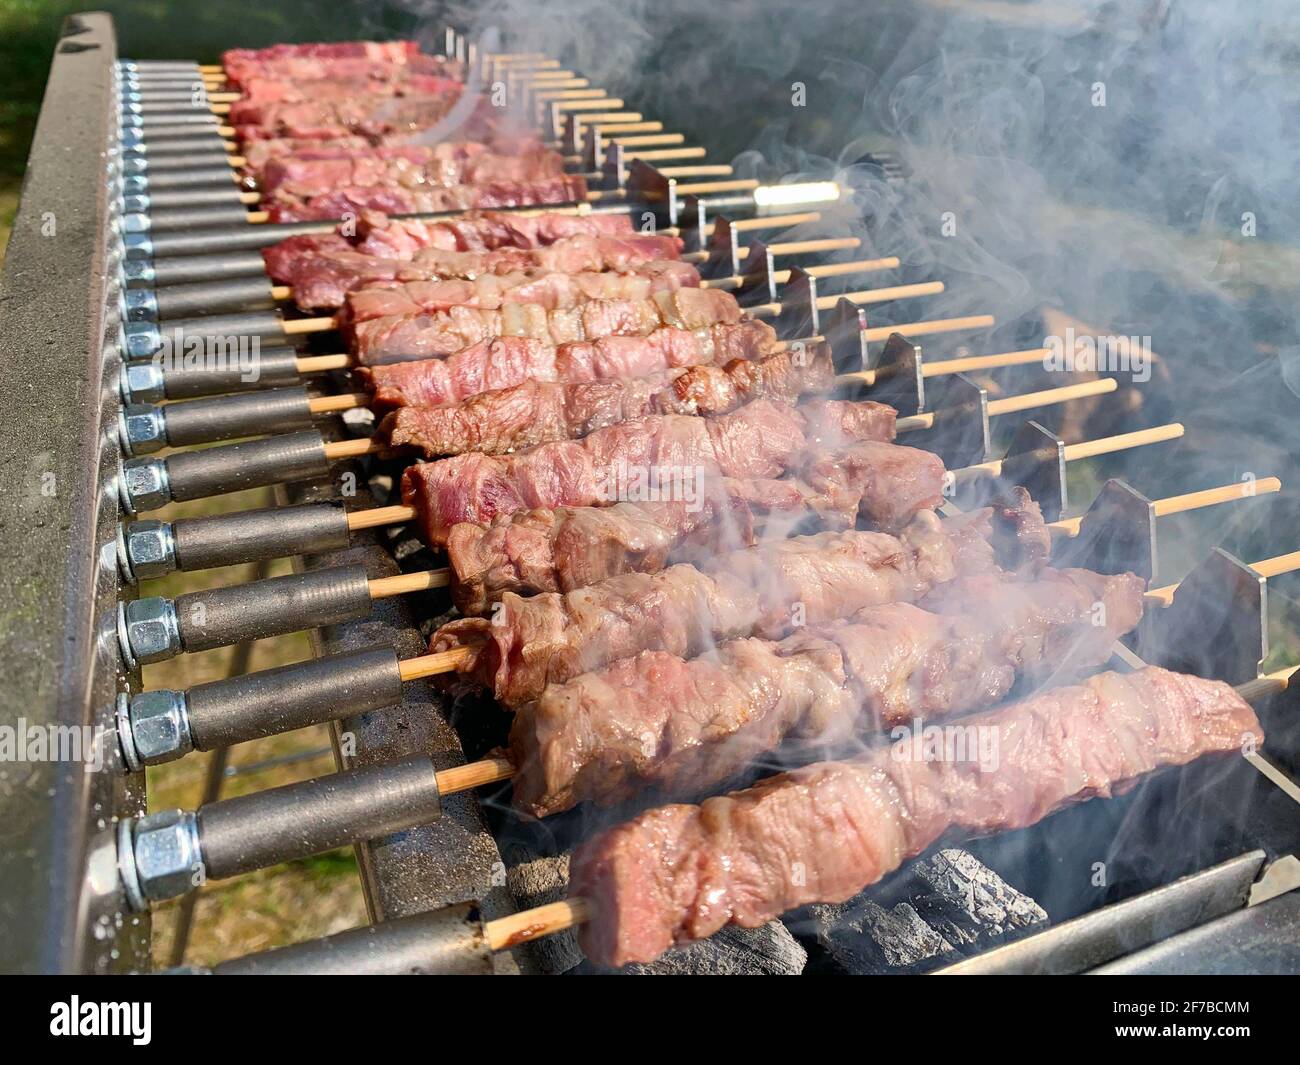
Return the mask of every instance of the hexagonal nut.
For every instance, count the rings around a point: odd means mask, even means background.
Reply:
[[[142,665],[171,658],[182,651],[176,612],[172,601],[161,597],[149,597],[126,603],[122,612],[124,631],[121,636],[135,662]]]
[[[188,723],[188,713],[184,692],[168,690],[156,690],[138,694],[130,700],[129,713],[131,735],[137,759],[146,766],[175,760],[194,749]]]
[[[125,363],[120,370],[120,392],[125,403],[157,403],[165,398],[164,373],[159,365],[151,361]],[[128,262],[128,266],[137,265]]]
[[[147,899],[158,901],[180,896],[203,883],[204,869],[198,835],[197,820],[193,813],[176,809],[147,815],[136,822],[133,835],[133,849],[137,876],[141,891]]]
[[[126,353],[129,359],[149,359],[162,347],[161,333],[155,324],[148,322],[131,322],[126,327]],[[128,233],[133,232],[127,223],[132,216],[126,215],[123,227]]]
[[[122,449],[128,455],[148,454],[167,445],[165,414],[159,406],[152,404],[126,404],[119,414],[119,432]]]
[[[127,561],[136,581],[156,578],[173,572],[176,568],[175,545],[171,523],[157,520],[137,520],[127,524],[123,531],[123,536]]]
[[[165,463],[160,459],[136,458],[123,464],[120,476],[121,493],[124,508],[133,513],[158,509],[171,501],[170,488]]]

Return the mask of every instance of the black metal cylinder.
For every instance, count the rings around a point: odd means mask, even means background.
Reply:
[[[311,428],[313,423],[309,397],[305,385],[168,404],[163,410],[167,442],[173,447],[289,432]]]
[[[165,75],[169,76],[194,74],[197,78],[200,72],[197,62],[183,60],[126,59],[120,61],[119,67],[126,75],[144,78]]]
[[[138,121],[124,121],[124,125],[137,127],[148,131],[151,127],[186,125],[199,128],[211,127],[215,130],[219,123],[217,117],[210,110],[165,108],[161,110],[151,110],[138,116]]]
[[[228,176],[225,182],[181,188],[151,190],[147,193],[150,211],[209,206],[242,206],[239,201],[240,191],[237,185]]]
[[[218,963],[211,971],[214,975],[487,975],[494,972],[491,949],[485,940],[480,908],[474,901],[450,906]]]
[[[188,653],[342,622],[368,616],[372,603],[364,566],[354,565],[296,573],[249,583],[185,593],[174,600],[181,646]]]
[[[324,233],[332,230],[334,223],[330,222],[244,225],[232,228],[207,228],[154,234],[153,239],[153,254],[155,258],[182,255],[201,255],[253,250],[267,247],[288,237],[305,233]]]
[[[145,139],[141,153],[150,161],[180,155],[207,154],[228,154],[222,141],[213,134],[196,135],[192,133],[187,135],[160,137],[151,135]]]
[[[222,188],[235,185],[230,168],[223,158],[220,162],[216,162],[205,165],[202,161],[180,168],[148,168],[147,173],[149,194],[166,190],[212,186]],[[187,163],[191,161],[182,157]]]
[[[298,354],[293,348],[264,346],[243,365],[237,360],[215,360],[209,364],[190,366],[182,364],[164,365],[164,389],[167,399],[184,399],[289,386],[299,383],[301,379],[297,369]]]
[[[329,469],[324,440],[318,431],[313,430],[170,455],[165,461],[172,500],[181,501],[325,476]]]
[[[217,116],[212,112],[210,103],[204,95],[197,98],[192,94],[160,94],[131,103],[124,108],[124,113],[138,115],[145,121],[159,117],[176,118],[188,122],[192,116],[199,116],[205,120],[215,121]]]
[[[379,837],[431,821],[440,816],[440,799],[434,766],[427,756],[419,755],[383,765],[336,773],[332,775],[207,804],[198,811],[201,850],[207,875],[217,880],[326,851],[363,839]]]
[[[283,337],[283,320],[273,310],[206,315],[201,317],[173,319],[160,323],[159,329],[165,341],[164,349],[182,353],[190,349],[187,345],[197,343],[198,338],[212,338],[212,344],[207,346],[207,350],[225,350],[231,339],[275,339]]]
[[[186,692],[189,726],[195,750],[211,750],[394,705],[402,700],[402,685],[397,654],[390,646],[334,655],[199,685]]]
[[[271,295],[269,279],[263,274],[164,286],[155,290],[159,318],[163,320],[180,319],[197,316],[211,316],[218,313],[274,309],[275,303]]]
[[[174,285],[223,280],[231,278],[251,276],[264,285],[268,283],[265,278],[265,264],[261,254],[255,251],[208,255],[180,256],[157,260],[153,265],[153,281],[160,289]]]
[[[172,524],[177,569],[187,571],[337,550],[347,547],[351,541],[346,512],[340,503],[324,502],[175,520]]]
[[[142,106],[156,106],[160,105],[183,106],[188,105],[210,107],[211,103],[202,80],[188,81],[182,79],[169,81],[155,80],[149,85],[131,89],[122,95],[123,103]]]
[[[214,139],[210,148],[193,150],[173,155],[163,154],[156,157],[146,154],[147,169],[152,189],[160,174],[176,171],[223,168],[228,178],[231,173],[228,161],[228,155],[219,141]]]
[[[213,205],[149,211],[150,230],[155,233],[223,225],[234,226],[248,226],[248,209],[242,204],[237,202],[226,205]]]

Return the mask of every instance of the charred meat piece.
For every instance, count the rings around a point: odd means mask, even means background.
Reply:
[[[296,271],[320,252],[348,251],[409,262],[425,249],[453,252],[484,252],[504,248],[539,249],[573,236],[608,236],[631,240],[669,241],[680,250],[680,239],[637,236],[627,216],[609,215],[578,216],[547,213],[529,216],[475,211],[460,217],[436,221],[390,218],[377,211],[365,211],[353,226],[341,227],[333,233],[290,237],[262,251],[269,275],[280,284],[295,284]]]
[[[266,162],[258,183],[264,196],[275,194],[277,198],[305,200],[325,195],[338,188],[382,186],[415,189],[496,182],[536,182],[563,176],[564,170],[563,156],[540,145],[517,154],[502,155],[482,142],[443,142],[436,145],[396,144],[360,151],[312,151],[283,155]]]
[[[529,337],[500,337],[482,342],[448,356],[362,368],[357,372],[372,389],[375,409],[408,406],[438,406],[461,401],[471,396],[532,381],[592,382],[644,376],[677,367],[723,364],[738,359],[754,359],[772,352],[777,344],[775,333],[765,322],[745,321],[732,325],[720,325],[701,330],[659,329],[644,337],[613,336],[555,347]]]
[[[556,346],[614,336],[645,337],[664,327],[693,331],[719,325],[735,325],[742,320],[742,311],[731,294],[715,290],[685,288],[670,292],[660,292],[645,300],[590,300],[564,310],[548,311],[539,304],[507,303],[492,311],[458,306],[436,312],[383,316],[359,322],[344,320],[339,324],[358,363],[367,366],[447,356],[494,337],[526,337]]]
[[[393,214],[416,214],[537,205],[554,205],[586,202],[587,186],[584,177],[567,175],[523,181],[506,179],[469,184],[411,187],[395,184],[336,187],[327,192],[302,198],[290,196],[279,190],[263,202],[271,221],[277,223],[284,222],[341,219],[370,209]]]
[[[916,856],[950,830],[981,835],[1027,827],[1067,804],[1126,792],[1141,777],[1162,767],[1183,765],[1209,754],[1233,752],[1264,738],[1254,712],[1229,685],[1149,667],[1130,674],[1104,673],[1078,686],[1059,688],[961,722],[985,758],[942,757],[919,757],[912,737],[853,761],[823,762],[768,779],[755,787],[693,805],[671,805],[654,809],[583,844],[574,855],[570,890],[595,908],[581,939],[590,959],[612,965],[651,960],[674,944],[707,937],[729,923],[754,928],[786,911],[812,902],[842,902]]]
[[[1082,570],[1045,571],[1038,580],[1020,581],[995,573],[942,584],[917,605],[900,600],[867,607],[845,620],[804,628],[776,643],[750,637],[722,644],[716,653],[689,660],[663,651],[647,651],[543,691],[537,702],[520,708],[511,737],[511,757],[516,760],[515,802],[540,817],[584,801],[613,805],[654,786],[673,796],[692,796],[723,783],[763,754],[793,740],[821,753],[856,735],[995,705],[1022,676],[1038,681],[1054,673],[1092,668],[1108,660],[1113,641],[1133,629],[1141,618],[1144,582],[1133,574],[1108,577]],[[1105,624],[1096,624],[1098,603],[1106,604]]]
[[[655,573],[674,561],[691,561],[788,535],[792,529],[810,522],[829,529],[852,527],[859,517],[886,532],[901,529],[920,511],[937,507],[943,498],[944,470],[939,458],[928,452],[870,440],[831,450],[812,448],[800,461],[815,470],[815,480],[805,480],[803,473],[777,479],[761,478],[708,480],[687,498],[615,503],[604,507],[565,507],[519,511],[486,527],[464,523],[452,527],[446,541],[454,600],[464,615],[483,613],[508,590],[522,595],[551,591],[568,591],[628,572]]]
[[[278,281],[293,286],[295,303],[303,310],[333,310],[342,306],[348,293],[380,281],[396,282],[483,278],[522,272],[534,277],[552,273],[596,273],[608,271],[671,274],[679,267],[680,239],[668,237],[623,237],[580,234],[563,238],[548,246],[532,248],[505,247],[484,251],[463,251],[429,248],[418,250],[410,260],[356,252],[349,243],[304,254],[286,248],[282,256],[270,248],[265,255],[269,263],[274,258]],[[680,275],[683,286],[698,285],[698,273],[687,267],[692,273]],[[299,237],[290,241],[317,241],[323,238]]]
[[[385,418],[380,428],[394,446],[414,446],[431,458],[474,451],[497,454],[580,437],[609,426],[654,414],[722,415],[752,400],[763,397],[792,404],[808,394],[828,392],[835,381],[830,355],[821,351],[809,359],[787,350],[753,360],[736,359],[723,366],[699,365],[646,377],[572,383],[532,380],[511,387],[478,394],[456,405],[402,407]]]
[[[547,684],[561,683],[649,649],[684,657],[694,657],[731,638],[753,634],[776,640],[795,628],[841,618],[867,606],[916,599],[932,588],[959,575],[989,572],[995,567],[987,547],[988,524],[977,515],[965,522],[940,522],[934,512],[923,512],[897,537],[882,533],[846,530],[802,536],[729,553],[695,567],[679,564],[654,574],[630,573],[566,593],[546,593],[526,598],[508,592],[491,618],[467,617],[442,626],[429,641],[432,653],[467,646],[475,653],[459,667],[461,676],[492,691],[498,701],[514,708],[539,697]]]
[[[451,526],[463,521],[486,525],[499,518],[527,508],[596,505],[625,498],[637,476],[675,492],[691,487],[677,481],[700,483],[706,478],[769,478],[779,476],[800,460],[811,441],[834,447],[855,440],[892,441],[896,416],[894,408],[871,402],[825,401],[802,407],[760,399],[727,414],[708,419],[689,415],[655,415],[606,427],[579,439],[545,444],[518,453],[492,456],[474,451],[408,467],[401,478],[404,504],[416,508],[426,543],[441,544]]]
[[[486,275],[468,279],[403,280],[393,279],[370,282],[346,295],[341,316],[352,324],[387,316],[409,316],[442,312],[458,306],[494,310],[510,303],[533,304],[550,311],[573,309],[592,300],[648,300],[658,293],[699,287],[700,278],[693,266],[679,261],[645,265],[623,272],[604,271],[571,273],[522,271]]]

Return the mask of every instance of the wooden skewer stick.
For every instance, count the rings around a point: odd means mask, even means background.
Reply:
[[[681,184],[677,185],[677,192],[682,195],[699,195],[738,191],[752,191],[760,187],[760,183],[754,179],[735,179],[737,180]],[[628,190],[622,188],[614,189],[589,191],[587,195],[588,202],[597,202],[627,198]]]
[[[778,242],[767,245],[768,250],[776,255],[804,254],[838,250],[851,250],[861,245],[861,238],[849,237],[847,238],[829,238],[800,241]],[[707,250],[683,254],[682,261],[695,263],[706,262],[709,256]],[[785,224],[772,217],[773,228],[783,228]],[[741,247],[737,250],[742,259],[749,251],[748,247]]]
[[[707,149],[700,147],[678,147],[625,153],[625,159],[640,159],[647,160],[697,158],[704,158],[707,154]],[[565,165],[580,165],[585,161],[581,155],[565,155],[564,159]],[[666,135],[667,142],[681,144],[685,139],[681,134]]]
[[[680,145],[685,143],[685,135],[680,133],[651,133],[638,135],[619,135],[604,137],[604,140],[615,142],[620,144],[627,148],[651,147],[659,145]],[[624,153],[627,158],[646,157],[645,155],[637,152]]]
[[[900,265],[900,260],[895,256],[875,259],[817,265],[806,269],[807,274],[819,278],[886,270],[896,268]],[[701,287],[706,288],[733,289],[740,286],[745,280],[742,274],[728,277],[702,280]],[[778,283],[785,283],[790,279],[791,271],[787,269],[773,272],[772,279]],[[774,245],[769,250],[778,246]]]
[[[859,304],[871,304],[906,298],[942,293],[945,289],[944,282],[937,281],[858,291],[817,298],[816,305],[818,310],[830,310],[843,298]],[[783,305],[779,302],[746,307],[747,312],[753,317],[760,318],[772,317],[780,313]]]
[[[535,92],[532,96],[533,101],[541,103],[557,101],[583,101],[598,100],[605,101],[608,106],[615,107],[623,107],[622,103],[614,101],[608,98],[604,89],[596,88],[562,88],[547,86],[541,91]]]
[[[524,83],[545,88],[568,88],[573,89],[590,87],[590,82],[585,78],[575,76],[574,71],[564,70],[545,70],[512,76],[512,80],[516,83]]]
[[[1296,551],[1249,564],[1259,575],[1265,579],[1300,570],[1300,551]],[[1181,582],[1149,590],[1145,595],[1146,602],[1163,607],[1171,605]]]
[[[653,120],[630,120],[623,116],[615,118],[604,116],[604,121],[600,122],[602,138],[616,139],[623,134],[658,134],[663,132],[663,125],[661,121]],[[602,117],[577,113],[574,118],[580,123],[593,121]],[[552,148],[560,148],[562,141],[549,141],[546,146]]]
[[[582,898],[572,898],[526,910],[487,922],[483,927],[485,940],[492,951],[500,951],[583,924],[592,919],[593,914],[590,905]]]
[[[561,66],[560,61],[546,57],[543,53],[487,53],[483,57],[487,62],[498,65],[509,65],[518,69],[522,67],[533,69],[555,69]]]
[[[932,362],[923,362],[922,367],[922,377],[926,378],[974,371],[987,370],[1038,363],[1050,353],[1049,349],[1041,348],[979,356],[971,356]],[[871,387],[881,378],[881,372],[874,370],[863,370],[836,375],[836,384],[861,383]]]
[[[1227,502],[1275,493],[1281,490],[1281,480],[1273,476],[1250,482],[1236,482],[1216,488],[1201,490],[1156,500],[1152,503],[1154,515],[1160,517],[1208,507]],[[1048,527],[1054,534],[1070,537],[1079,535],[1084,515],[1051,522]]]
[[[995,325],[995,318],[990,314],[973,316],[934,320],[869,328],[863,331],[865,339],[869,342],[884,341],[894,333],[907,337],[989,328]]]
[[[1281,669],[1235,686],[1238,693],[1248,702],[1255,702],[1286,690],[1300,668],[1299,664]]]
[[[345,393],[310,398],[308,406],[311,413],[327,413],[367,407],[370,402],[370,394],[363,392]]]
[[[989,417],[1063,403],[1076,399],[1109,393],[1117,390],[1118,382],[1112,378],[1102,378],[1093,381],[993,400],[987,404]],[[895,426],[898,432],[932,428],[937,418],[936,412],[926,412],[898,419]]]
[[[324,448],[325,458],[330,461],[346,458],[359,457],[380,453],[389,450],[388,446],[373,438],[357,438],[326,442]]]
[[[1185,434],[1185,426],[1180,423],[1171,423],[1146,429],[1068,445],[1064,449],[1064,458],[1066,462],[1078,461],[1120,451],[1178,439]],[[1001,472],[1003,460],[999,459],[969,466],[955,473],[963,478],[987,474],[997,477]]]
[[[596,111],[615,112],[619,111],[625,107],[624,101],[617,98],[606,97],[603,90],[594,90],[599,95],[594,98],[590,97],[569,99],[557,99],[552,102],[554,109],[566,112],[592,112]],[[627,121],[641,121],[641,115],[636,113],[635,117],[628,116]]]

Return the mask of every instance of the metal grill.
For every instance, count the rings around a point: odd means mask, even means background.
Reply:
[[[334,222],[275,224],[234,177],[237,151],[214,74],[188,62],[138,63],[118,59],[111,20],[91,13],[68,19],[56,54],[6,269],[0,317],[5,394],[19,400],[3,433],[13,487],[0,500],[12,565],[3,572],[7,717],[98,730],[106,769],[89,774],[78,761],[33,761],[0,777],[6,844],[0,854],[0,913],[9,968],[100,971],[148,969],[149,905],[215,880],[348,844],[356,846],[372,927],[219,965],[218,972],[547,970],[555,963],[525,943],[553,918],[508,872],[582,830],[581,817],[539,829],[473,790],[506,775],[484,752],[493,741],[488,706],[463,715],[427,678],[445,666],[427,654],[420,619],[443,611],[439,561],[421,546],[392,490],[404,460],[369,441],[332,321],[282,312],[259,250],[291,234],[330,232]],[[1025,415],[1063,403],[1110,403],[1121,382],[1104,374],[995,398],[970,374],[1041,363],[1039,347],[955,360],[927,357],[914,340],[987,339],[997,324],[988,316],[875,323],[872,305],[936,293],[939,281],[867,288],[885,261],[849,261],[853,239],[802,239],[796,226],[816,219],[827,189],[737,181],[661,125],[541,56],[479,56],[463,36],[448,32],[446,50],[486,83],[502,82],[594,188],[589,201],[562,210],[624,213],[681,236],[703,276],[773,323],[784,343],[827,346],[842,387],[897,407],[908,444],[934,451],[955,474],[949,512],[977,506],[1009,486],[1025,486],[1055,526],[1058,562],[1156,577],[1161,517],[1206,506],[1265,507],[1277,483],[1262,481],[1158,500],[1141,493],[1142,473],[1183,430],[1175,422],[1069,442]],[[1231,767],[1168,772],[1125,799],[1074,807],[1033,828],[969,844],[963,853],[1043,906],[1048,916],[993,949],[985,938],[948,972],[1156,971],[1229,955],[1247,971],[1281,966],[1300,938],[1300,831],[1295,696],[1285,674],[1260,676],[1268,650],[1267,580],[1299,564],[1290,553],[1248,563],[1218,549],[1175,587],[1152,590],[1148,618],[1130,646],[1115,646],[1114,669],[1154,662],[1249,686],[1269,733],[1267,749]],[[315,723],[331,724],[338,772],[328,778],[146,817],[142,767]],[[310,629],[315,659],[178,692],[141,692],[140,664],[194,651]],[[293,557],[295,574],[169,601],[135,596],[137,581],[172,571]],[[159,523],[148,512],[166,503],[273,484],[277,509]],[[1059,839],[1093,838],[1119,875],[1108,892],[1061,889]],[[194,367],[153,358],[198,336],[253,343],[257,376],[240,360]],[[1110,479],[1087,507],[1069,499],[1067,466],[1128,454],[1134,482]],[[879,890],[882,907],[916,901],[917,883],[901,874]],[[992,457],[993,418],[1019,425],[1005,454]],[[895,160],[880,158],[882,176],[906,181]],[[1180,832],[1199,841],[1179,854]]]

